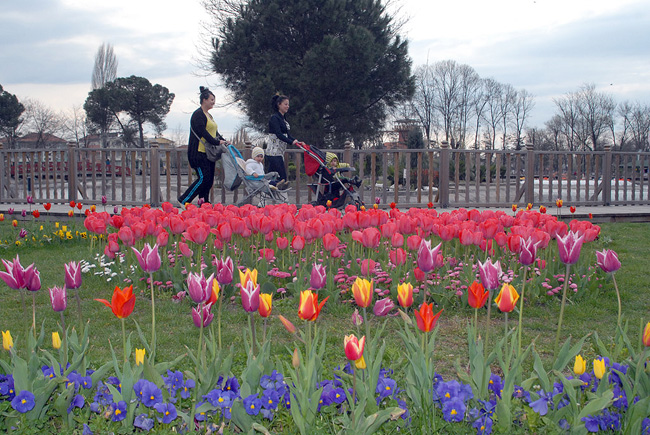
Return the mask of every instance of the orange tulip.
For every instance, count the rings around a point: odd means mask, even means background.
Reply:
[[[424,303],[420,307],[420,309],[415,311],[415,315],[417,323],[419,329],[424,332],[428,332],[435,328],[437,321],[443,310],[442,308],[437,314],[433,315],[432,309],[433,303],[428,304]]]
[[[260,316],[266,318],[271,314],[272,308],[272,294],[259,293],[259,301],[260,301],[258,309]]]
[[[218,282],[217,279],[213,279],[212,284],[212,289],[210,299],[205,303],[208,304],[213,304],[213,305],[218,301],[220,293],[220,287]]]
[[[474,281],[468,290],[468,303],[472,308],[478,309],[483,307],[487,299],[489,292],[485,290],[482,284]]]
[[[356,361],[362,358],[363,355],[366,337],[364,335],[360,340],[354,335],[349,335],[344,337],[344,346],[346,357],[349,361]]]
[[[116,286],[114,290],[111,303],[103,299],[94,299],[97,301],[102,303],[111,309],[114,315],[119,318],[126,318],[132,313],[135,303],[135,295],[133,294],[132,285],[123,289]]]
[[[318,300],[318,294],[311,291],[311,290],[301,291],[300,297],[299,308],[298,314],[301,319],[305,320],[314,321],[317,319],[322,308],[329,297],[325,298],[319,305]]]
[[[406,308],[410,307],[413,303],[413,286],[409,283],[405,283],[398,285],[398,295],[397,299],[401,307]]]
[[[257,277],[258,273],[256,269],[251,270],[247,268],[245,272],[243,272],[239,270],[241,286],[245,288],[247,283],[249,280],[253,282],[253,287],[257,287]]]
[[[645,327],[643,333],[642,341],[645,347],[650,347],[650,322],[648,322]]]
[[[517,208],[518,208],[517,204],[512,204],[512,211],[515,212],[516,212]]]
[[[556,199],[556,205],[559,209],[560,208],[563,206],[563,200],[561,199]]]
[[[284,316],[280,315],[278,317],[283,324],[286,330],[291,333],[294,334],[296,333],[296,327],[287,319]]]
[[[502,287],[500,292],[495,299],[495,302],[500,310],[503,312],[509,312],[513,311],[516,305],[519,298],[519,295],[516,290],[511,284],[505,283]]]
[[[372,302],[373,288],[373,281],[360,278],[357,278],[352,287],[352,291],[357,305],[364,308],[370,306]]]

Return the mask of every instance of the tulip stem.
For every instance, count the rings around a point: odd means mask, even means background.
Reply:
[[[254,356],[256,352],[256,336],[255,329],[253,312],[251,312],[250,315],[251,339],[252,337],[252,352]]]
[[[356,374],[355,363],[353,362],[351,363],[353,382],[353,388],[351,402],[351,412],[352,426],[354,429],[355,425],[355,412],[354,412],[356,397]]]
[[[123,348],[124,363],[126,364],[126,363],[128,359],[126,341],[125,318],[121,318],[122,328]]]
[[[617,324],[620,329],[621,326],[621,300],[619,290],[615,279],[615,275],[616,274],[612,273],[612,278],[616,292],[617,299],[618,305],[618,311]]]
[[[369,325],[367,319],[367,307],[363,307],[364,318],[364,322],[366,331],[366,340],[369,340],[369,342],[371,338],[370,335],[370,330]]]
[[[489,338],[490,326],[491,308],[492,302],[493,290],[489,289],[488,290],[489,293],[488,298],[487,317],[486,321],[485,340],[484,352],[484,356],[487,351]]]
[[[34,337],[36,340],[36,331],[35,314],[36,310],[35,297],[35,292],[32,292],[33,300],[33,320],[32,325]]]
[[[81,301],[79,294],[79,288],[75,289],[75,296],[77,303],[78,308],[79,326],[80,328],[79,333],[81,334],[83,330],[82,310]]]
[[[153,279],[153,275],[150,271],[149,276],[151,289],[152,323],[152,337],[151,342],[152,340],[151,347],[152,351],[151,356],[151,363],[153,364],[155,360],[156,350],[156,326],[155,309],[154,286]]]
[[[63,353],[62,351],[63,359],[62,357],[63,361],[62,367],[63,365],[63,371],[65,372],[67,365],[68,350],[67,343],[67,332],[65,324],[64,316],[63,311],[60,311],[62,329],[63,331]]]
[[[191,411],[190,422],[194,423],[194,417],[199,395],[199,387],[198,389],[200,379],[201,363],[202,358],[201,357],[204,319],[203,316],[203,308],[202,304],[199,304],[200,322],[200,334],[198,343],[196,365],[195,381],[196,383],[194,399],[194,403],[191,407]]]
[[[474,343],[478,342],[477,341],[478,320],[478,310],[479,309],[475,308],[474,321]]]
[[[218,332],[218,348],[220,352],[222,350],[222,346],[221,325],[221,308],[223,296],[223,291],[219,296],[218,317],[218,322],[217,326]]]
[[[564,284],[561,306],[559,317],[558,324],[554,346],[554,360],[557,354],[560,336],[562,323],[566,300],[566,294],[568,285],[570,268],[570,264],[566,264],[566,268]]]
[[[522,356],[521,355],[522,341],[522,321],[523,317],[524,299],[524,295],[527,276],[528,266],[524,266],[524,270],[522,288],[520,300],[519,314],[518,337],[518,357]]]

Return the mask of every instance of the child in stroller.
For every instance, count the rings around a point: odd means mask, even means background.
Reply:
[[[256,177],[264,176],[265,175],[263,162],[264,158],[264,150],[260,147],[254,147],[251,154],[252,158],[245,161],[245,169],[247,174]],[[279,190],[285,190],[289,187],[289,183],[284,180],[279,181],[272,179],[269,183],[270,185],[275,187]]]

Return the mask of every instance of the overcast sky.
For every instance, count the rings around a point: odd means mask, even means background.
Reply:
[[[628,100],[650,104],[650,7],[647,0],[466,0],[445,1],[431,0],[392,0],[399,8],[399,16],[408,20],[401,31],[408,38],[414,66],[449,59],[472,66],[482,78],[490,77],[533,93],[536,105],[530,123],[541,127],[554,113],[553,99],[577,90],[584,83],[594,83],[598,91],[610,93],[617,102]],[[205,76],[197,65],[202,39],[202,22],[208,19],[198,0],[112,0],[108,2],[89,0],[0,0],[0,85],[21,99],[32,98],[62,112],[83,105],[89,91],[95,54],[102,43],[112,43],[119,63],[118,76],[138,75],[167,87],[176,97],[166,120],[169,130],[181,129],[186,132],[190,114],[197,106],[198,86],[209,85],[219,97],[217,76]],[[243,121],[242,115],[233,109],[212,109],[221,133],[230,136]]]

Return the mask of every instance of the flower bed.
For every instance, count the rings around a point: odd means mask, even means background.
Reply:
[[[95,236],[104,255],[83,268],[107,275],[118,284],[110,301],[102,299],[122,325],[122,353],[93,371],[86,363],[89,335],[85,327],[65,328],[66,290],[79,288],[81,267],[76,263],[66,266],[66,288],[50,288],[53,310],[61,312],[61,328],[52,339],[56,352],[47,352],[42,329],[39,336],[34,319],[28,361],[16,354],[9,331],[3,332],[3,343],[12,357],[1,364],[5,374],[0,380],[4,427],[27,427],[29,421],[55,417],[58,426],[98,433],[119,430],[267,430],[308,432],[345,429],[359,434],[380,431],[510,433],[514,431],[576,431],[617,430],[650,434],[650,378],[645,368],[650,342],[650,324],[644,329],[641,346],[633,346],[619,314],[614,351],[597,341],[601,355],[588,371],[580,354],[587,336],[572,344],[561,327],[567,292],[576,301],[587,289],[599,286],[605,272],[613,277],[620,264],[614,252],[605,250],[594,259],[580,257],[581,246],[598,238],[601,229],[587,221],[564,222],[548,214],[527,210],[512,213],[459,210],[440,214],[434,209],[341,211],[319,207],[272,206],[264,208],[206,205],[179,210],[167,203],[160,210],[147,207],[123,209],[120,214],[90,213],[83,224]],[[172,361],[157,361],[156,298],[172,294],[175,299],[192,299],[191,319],[200,332],[196,348]],[[436,322],[446,311],[461,306],[475,308],[467,329],[469,368],[458,367],[458,380],[445,381],[435,372]],[[525,306],[535,299],[559,300],[561,307],[551,367],[544,367],[533,343],[522,343],[521,332]],[[342,327],[340,338],[347,363],[333,369],[321,365],[326,342],[324,329],[318,326],[319,313],[332,303],[356,306],[352,324]],[[240,377],[232,376],[233,347],[224,346],[221,339],[221,310],[224,299],[240,303],[249,321],[243,332],[247,361]],[[266,322],[276,316],[294,338],[293,358],[282,360],[271,354]],[[24,268],[16,258],[1,276],[10,287],[33,292],[41,288],[36,266]],[[126,323],[136,301],[132,285],[149,289],[153,323],[149,329]],[[384,328],[398,329],[407,364],[396,368],[384,359]],[[273,301],[284,297],[295,301],[300,328],[273,310]],[[480,329],[495,309],[504,317],[504,333],[489,337],[490,328]],[[370,330],[367,312],[384,319],[382,327]],[[524,373],[521,366],[528,358],[534,361],[532,373]],[[508,314],[514,312],[518,318],[508,324]],[[487,319],[477,315],[487,306]],[[573,373],[567,368],[575,358]]]

